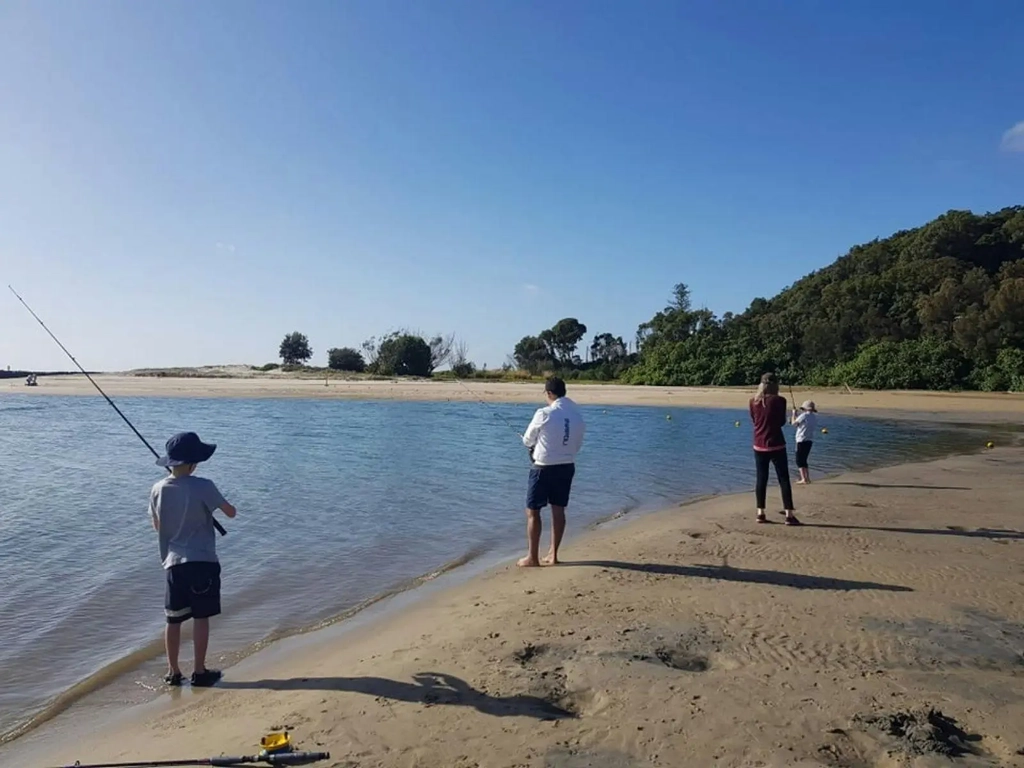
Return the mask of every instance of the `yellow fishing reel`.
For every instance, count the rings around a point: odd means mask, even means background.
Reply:
[[[290,751],[292,747],[289,733],[286,731],[269,733],[260,739],[260,746],[262,749],[261,756],[271,754],[275,754]]]

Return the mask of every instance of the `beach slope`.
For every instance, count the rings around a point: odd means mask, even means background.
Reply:
[[[712,499],[607,527],[570,542],[561,567],[523,571],[507,565],[338,638],[311,638],[300,653],[258,656],[230,670],[220,689],[169,695],[134,720],[72,744],[49,738],[34,764],[252,753],[261,734],[287,725],[301,748],[330,750],[332,766],[510,766],[623,768],[631,766],[886,766],[975,765],[1024,765],[1024,570],[1024,535],[1019,502],[1024,489],[1024,450],[1009,449],[848,475],[797,490],[803,528],[754,524],[747,495]]]

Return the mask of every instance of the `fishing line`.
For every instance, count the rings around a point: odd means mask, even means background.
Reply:
[[[100,387],[92,377],[69,351],[50,330],[13,287],[9,285],[9,289],[12,293],[81,372],[149,450],[155,458],[159,459],[160,455],[152,446],[104,391]],[[213,524],[221,535],[226,535],[226,531],[216,519],[211,517]]]
[[[454,377],[454,380],[468,393],[473,397],[475,401],[492,411],[496,417],[501,419],[518,437],[522,438],[523,434],[512,424],[510,420],[506,417],[492,404],[484,400],[472,391],[461,379]]]

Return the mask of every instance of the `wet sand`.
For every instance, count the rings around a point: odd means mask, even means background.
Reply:
[[[539,402],[542,398],[542,385],[538,382],[391,380],[346,379],[339,377],[324,379],[271,374],[233,375],[220,378],[179,377],[158,377],[105,374],[93,377],[111,397],[137,396],[148,397],[327,398],[428,401]],[[810,389],[797,387],[793,393],[798,402],[812,398],[823,413],[966,423],[1024,423],[1024,394],[976,393],[883,392]],[[746,408],[752,390],[748,388],[709,388],[645,387],[614,384],[568,382],[570,396],[582,404],[603,405],[641,405],[671,407]],[[40,377],[38,387],[26,387],[21,380],[0,381],[0,393],[43,395],[99,395],[83,376]]]
[[[19,766],[254,753],[263,732],[288,725],[299,748],[331,751],[325,766],[495,766],[627,768],[634,766],[931,766],[956,764],[1024,766],[1024,594],[1023,449],[1003,448],[978,454],[839,477],[796,489],[803,528],[754,524],[749,494],[716,498],[610,526],[569,541],[561,567],[523,570],[508,564],[343,635],[310,635],[300,651],[257,655],[229,671],[220,689],[166,695],[124,721],[69,741],[38,731],[31,750],[19,741],[0,751],[0,764]]]

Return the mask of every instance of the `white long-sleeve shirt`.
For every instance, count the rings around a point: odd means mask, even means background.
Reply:
[[[524,445],[529,448],[533,448],[533,463],[538,466],[548,466],[574,463],[576,455],[582,446],[585,430],[585,424],[579,408],[576,403],[567,397],[561,397],[550,405],[537,410],[523,436]]]

